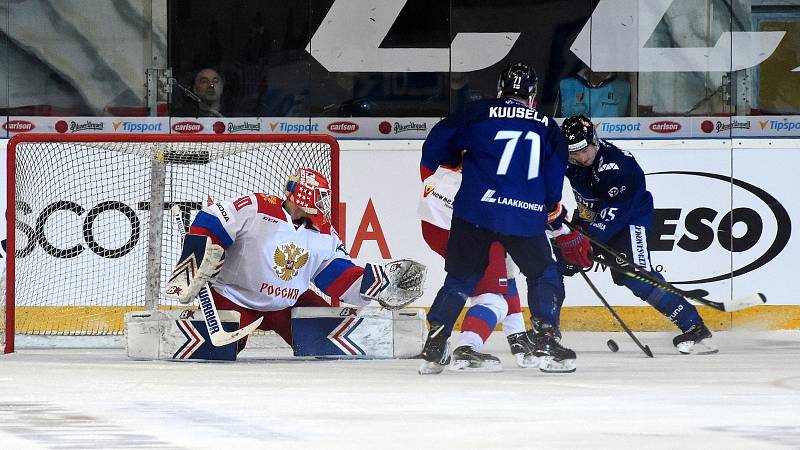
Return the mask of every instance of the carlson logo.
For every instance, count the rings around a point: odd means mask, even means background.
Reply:
[[[776,257],[788,244],[791,234],[791,220],[787,211],[777,199],[759,187],[729,176],[702,172],[666,171],[647,174],[647,185],[661,205],[669,205],[670,199],[674,206],[656,209],[654,222],[653,239],[649,246],[651,251],[669,252],[668,257],[675,255],[676,263],[672,264],[664,263],[667,269],[664,274],[673,284],[695,284],[725,280],[751,272],[763,266]],[[688,203],[682,193],[703,192],[704,196],[694,197]],[[731,185],[737,201],[735,208],[730,209]],[[678,261],[692,260],[692,264],[678,263]],[[675,192],[676,186],[680,186],[679,192]]]
[[[334,122],[328,125],[327,128],[330,131],[336,133],[351,133],[357,131],[359,128],[358,124],[352,122],[346,121],[342,121],[338,122]]]
[[[202,124],[196,122],[188,121],[181,121],[183,122],[178,122],[172,125],[172,130],[178,133],[196,133],[201,132],[204,128]]]
[[[649,125],[650,130],[659,133],[672,133],[680,130],[681,126],[679,123],[671,121],[659,121],[653,123]]]
[[[9,132],[13,132],[17,133],[28,132],[34,129],[35,125],[31,122],[24,120],[10,120],[3,125],[3,129]]]

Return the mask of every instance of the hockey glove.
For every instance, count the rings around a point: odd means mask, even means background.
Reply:
[[[564,209],[559,201],[552,210],[548,211],[547,221],[548,229],[553,231],[558,230],[565,227],[564,221],[567,217],[567,211],[565,207]]]
[[[224,248],[212,242],[208,236],[190,234],[185,237],[181,256],[166,285],[165,296],[177,300],[183,304],[188,304],[196,297],[202,287],[216,278],[224,263]]]
[[[554,238],[555,245],[560,251],[565,263],[575,265],[586,268],[590,268],[592,264],[589,256],[592,252],[592,247],[588,238],[578,231],[574,231],[567,234],[561,235]]]
[[[564,276],[571,277],[578,273],[583,271],[583,268],[580,266],[572,264],[559,264],[559,270],[563,277]]]
[[[360,291],[363,297],[376,301],[382,306],[388,309],[399,309],[411,303],[422,295],[426,271],[426,267],[419,263],[408,259],[394,260],[385,265],[366,264],[362,280]]]

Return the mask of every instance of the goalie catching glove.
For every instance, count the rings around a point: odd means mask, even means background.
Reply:
[[[188,304],[197,296],[201,288],[216,278],[224,263],[224,249],[219,245],[213,243],[208,236],[190,234],[185,237],[181,256],[167,283],[165,294],[168,298],[176,299],[183,304]]]
[[[426,272],[426,267],[420,263],[407,259],[392,261],[385,265],[366,264],[362,279],[360,292],[363,297],[376,301],[382,306],[388,309],[399,309],[411,303],[422,295]]]

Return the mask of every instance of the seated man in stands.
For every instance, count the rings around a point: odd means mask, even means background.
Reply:
[[[173,116],[196,117],[223,117],[226,115],[222,113],[222,99],[224,87],[224,79],[216,69],[210,68],[204,68],[195,75],[191,91],[179,85],[178,87],[183,90],[186,98],[184,102],[186,106],[173,113]]]

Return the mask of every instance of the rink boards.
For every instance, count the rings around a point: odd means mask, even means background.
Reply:
[[[793,168],[800,162],[800,151],[792,139],[687,140],[616,141],[619,146],[632,152],[647,174],[648,187],[655,196],[657,245],[651,246],[653,262],[666,278],[684,289],[706,289],[711,299],[746,295],[755,292],[764,292],[769,300],[765,307],[735,314],[704,312],[715,328],[728,328],[746,324],[760,328],[790,328],[800,326],[797,307],[800,303],[791,282],[793,276],[791,256],[799,250],[790,219],[798,215],[800,202],[792,184],[785,182],[794,178]],[[416,210],[423,186],[418,177],[422,140],[341,140],[340,210],[345,226],[339,232],[357,263],[382,262],[411,256],[429,267],[425,294],[415,305],[428,307],[444,278],[443,261],[426,246],[421,236]],[[611,322],[594,295],[579,278],[566,279],[567,289],[563,326],[568,329],[610,329]],[[621,314],[642,329],[668,329],[668,323],[624,289],[614,285],[603,267],[594,267],[590,275],[611,304],[623,307]],[[110,329],[116,329],[125,310],[118,306],[98,307],[70,305],[66,299],[49,299],[52,316],[66,312],[80,320],[95,320]],[[569,187],[565,185],[564,198],[567,205],[574,205]],[[18,322],[34,312],[18,309]],[[519,288],[525,299],[524,282]]]

